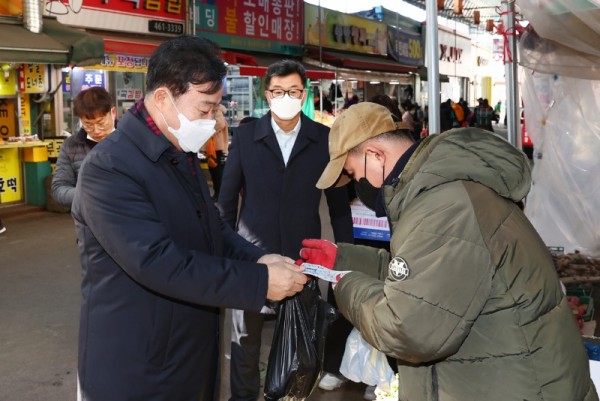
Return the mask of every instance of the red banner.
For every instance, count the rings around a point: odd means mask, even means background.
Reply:
[[[141,16],[182,20],[183,21],[185,17],[185,0],[83,0],[83,7],[86,8]]]

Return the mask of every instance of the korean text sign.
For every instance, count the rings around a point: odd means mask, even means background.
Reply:
[[[196,2],[196,29],[202,32],[201,36],[214,40],[222,46],[237,49],[287,53],[294,52],[294,46],[300,51],[303,39],[303,0],[201,0]]]

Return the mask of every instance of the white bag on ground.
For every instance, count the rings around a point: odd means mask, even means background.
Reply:
[[[345,350],[340,368],[340,373],[349,379],[355,382],[361,382],[371,386],[375,386],[384,383],[389,383],[392,379],[394,375],[385,355],[366,342],[358,330],[354,328],[348,337],[346,343]]]

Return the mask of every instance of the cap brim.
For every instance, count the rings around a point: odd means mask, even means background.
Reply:
[[[343,185],[349,181],[346,177],[340,177],[347,157],[347,153],[346,153],[334,159],[330,160],[318,181],[316,187],[320,189],[325,189],[329,188],[333,186],[339,186]],[[345,182],[340,184],[338,181],[342,181],[343,178]]]

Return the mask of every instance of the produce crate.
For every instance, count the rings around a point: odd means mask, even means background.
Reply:
[[[580,296],[592,297],[593,295],[593,285],[589,284],[580,284],[576,285],[566,285],[566,289],[568,297],[569,296],[573,296],[582,297]]]
[[[582,320],[585,322],[591,321],[593,319],[594,313],[594,301],[592,297],[588,296],[579,296],[580,304],[583,305],[585,304],[588,305],[586,312],[582,317]]]

